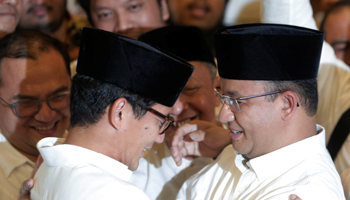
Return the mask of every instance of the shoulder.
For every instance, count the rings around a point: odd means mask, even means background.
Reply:
[[[62,167],[49,168],[43,164],[38,171],[36,175],[36,179],[41,176],[37,184],[34,185],[32,192],[32,197],[40,197],[35,199],[45,199],[45,197],[51,196],[56,197],[52,199],[90,200],[97,199],[138,199],[142,200],[143,199],[148,200],[148,197],[138,188],[127,181],[124,180],[110,174],[102,170],[97,169],[90,165],[79,165],[72,167],[74,168],[64,166]],[[46,174],[50,174],[48,179],[42,176]]]
[[[324,197],[328,197],[331,199],[343,199],[334,197],[341,197],[343,194],[341,182],[340,177],[338,173],[335,168],[334,164],[328,154],[326,155],[322,154],[318,154],[314,156],[306,159],[298,166],[299,170],[297,168],[295,172],[299,171],[300,179],[299,177],[300,182],[305,181],[305,188],[307,188],[305,194],[308,191],[313,191],[316,193],[324,195]]]

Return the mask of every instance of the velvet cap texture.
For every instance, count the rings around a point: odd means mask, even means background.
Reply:
[[[91,77],[117,86],[166,106],[172,107],[178,98],[194,70],[194,67],[189,64],[185,61],[142,42],[123,36],[113,33],[97,29],[89,28],[83,28],[82,37],[77,66],[77,73],[83,75]]]
[[[324,36],[323,32],[296,26],[272,24],[245,24],[225,28],[217,31],[214,35],[215,46],[219,73],[220,77],[227,79],[244,80],[281,80],[279,81],[316,79],[318,71]]]
[[[142,34],[139,38],[139,40],[161,49],[169,52],[178,56],[187,61],[201,61],[210,63],[216,66],[213,55],[207,42],[202,32],[199,28],[192,26],[179,26],[176,25],[172,26],[168,26],[156,29],[146,33]]]

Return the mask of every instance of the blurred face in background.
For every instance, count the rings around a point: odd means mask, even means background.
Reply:
[[[66,13],[66,0],[40,0],[36,1],[30,0],[23,0],[23,8],[20,21],[18,27],[25,29],[33,29],[45,31],[50,32],[56,31],[61,25],[64,20]]]
[[[169,13],[167,7],[166,0],[160,0],[158,3],[158,0],[91,0],[90,5],[91,16],[93,24],[96,28],[112,32],[136,39],[143,33],[147,32],[151,30],[165,26],[165,22],[169,17]]]
[[[15,29],[19,21],[22,8],[22,0],[3,0],[1,1],[0,2],[0,38],[9,33],[12,33]]]
[[[170,19],[173,24],[180,25],[189,25],[196,26],[204,31],[208,31],[213,29],[217,27],[221,23],[223,16],[226,4],[226,0],[168,0],[169,9],[170,13]]]
[[[217,98],[213,88],[214,88],[214,80],[212,80],[212,76],[205,62],[193,61],[189,61],[190,64],[196,68],[181,94],[179,98],[176,102],[171,111],[170,114],[175,120],[175,126],[170,127],[168,132],[173,132],[177,130],[177,128],[193,120],[201,120],[216,123],[215,111],[215,107],[220,105],[220,100]]]
[[[33,103],[24,104],[23,102],[27,102],[33,100],[44,100],[57,95],[70,91],[71,85],[71,80],[66,68],[64,60],[61,53],[51,48],[48,52],[39,52],[36,60],[29,58],[3,58],[1,62],[1,80],[0,95],[3,100],[10,104],[22,103],[22,108],[27,110],[33,108]],[[19,151],[23,154],[29,157],[36,158],[32,161],[35,161],[39,153],[36,147],[36,143],[44,137],[61,137],[68,127],[70,116],[69,107],[61,110],[52,110],[46,101],[42,101],[40,110],[32,116],[20,117],[16,114],[15,110],[2,101],[0,103],[0,124],[1,132],[10,143]],[[55,98],[56,102],[63,98]]]
[[[329,43],[333,48],[337,57],[337,58],[343,60],[349,67],[350,65],[350,6],[345,6],[329,14],[324,23],[323,31],[325,32],[325,41]]]

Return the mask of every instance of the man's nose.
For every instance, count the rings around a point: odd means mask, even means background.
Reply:
[[[224,103],[220,111],[219,116],[219,120],[223,123],[225,123],[230,122],[235,120],[234,112],[232,112],[232,110],[225,104]]]
[[[41,122],[51,122],[55,115],[56,115],[56,111],[51,109],[45,100],[44,102],[43,100],[42,105],[38,113],[35,115],[34,116],[35,119]]]

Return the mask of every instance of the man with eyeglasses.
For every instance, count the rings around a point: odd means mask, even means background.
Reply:
[[[345,199],[339,175],[325,146],[325,132],[324,128],[316,124],[316,113],[318,100],[317,85],[316,81],[324,34],[318,31],[294,26],[270,24],[248,24],[224,28],[215,34],[215,41],[220,79],[220,87],[215,89],[223,104],[219,117],[220,121],[228,124],[232,145],[227,146],[215,161],[185,182],[179,194],[177,199],[252,199],[291,199],[292,194],[296,194],[302,199]]]
[[[214,126],[218,123],[215,117],[215,106],[220,106],[220,101],[216,96],[212,88],[218,83],[219,79],[217,72],[215,61],[204,35],[199,28],[192,26],[166,26],[146,33],[140,36],[139,40],[145,42],[182,58],[191,64],[195,69],[187,84],[172,108],[170,115],[175,119],[175,123],[165,132],[165,142],[153,145],[152,149],[148,150],[143,158],[140,159],[140,164],[138,168],[133,174],[130,181],[145,192],[151,199],[175,199],[178,191],[185,180],[208,164],[214,160],[210,158],[200,157],[192,157],[192,159],[182,158],[180,167],[176,164],[171,156],[171,152],[169,148],[171,137],[180,127],[190,123],[205,132],[208,137],[206,126],[208,124]],[[230,143],[230,139],[228,135],[228,130],[223,130],[222,137],[218,143],[224,143],[225,146]],[[221,149],[218,150],[209,145],[208,152],[212,152],[219,153]],[[207,142],[202,142],[201,145],[205,146]],[[215,131],[216,136],[220,134]],[[200,152],[204,155],[204,151]]]
[[[15,32],[7,35],[0,40],[0,72],[1,76],[0,89],[0,126],[2,135],[6,138],[6,141],[0,142],[0,199],[13,200],[18,198],[18,193],[23,181],[29,178],[33,170],[34,164],[37,159],[39,152],[36,147],[36,143],[43,138],[48,137],[62,137],[65,131],[68,127],[70,114],[69,109],[71,81],[70,77],[69,58],[64,44],[55,39],[38,31],[28,31]]]
[[[57,138],[47,138],[40,141],[37,146],[44,160],[34,178],[35,184],[31,192],[31,199],[75,199],[148,199],[145,193],[129,182],[132,171],[136,170],[139,164],[139,160],[145,155],[144,151],[150,149],[154,142],[159,143],[164,141],[164,133],[174,121],[169,115],[171,109],[193,72],[193,66],[182,60],[139,41],[106,31],[96,29],[84,28],[76,75],[72,80],[71,99],[70,109],[71,113],[70,129],[67,139]]]

